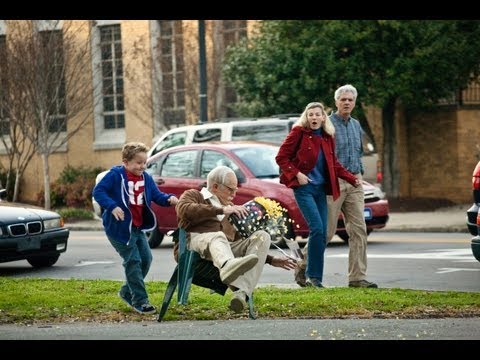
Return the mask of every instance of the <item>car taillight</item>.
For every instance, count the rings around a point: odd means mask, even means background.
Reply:
[[[383,179],[382,163],[381,160],[377,160],[377,165],[376,182],[381,184]]]
[[[472,183],[472,189],[475,190],[480,190],[480,161],[475,168],[473,172]]]

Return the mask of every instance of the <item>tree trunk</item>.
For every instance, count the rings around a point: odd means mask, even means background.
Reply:
[[[41,156],[43,164],[44,182],[44,193],[45,203],[44,207],[47,211],[51,209],[51,201],[50,188],[49,167],[49,158],[48,154],[42,152]]]
[[[384,139],[383,154],[383,189],[389,197],[398,198],[399,194],[399,173],[396,146],[395,112],[396,99],[392,98],[387,101],[382,109],[382,118]]]
[[[21,174],[17,170],[15,177],[14,189],[12,201],[15,202],[19,201],[18,200],[20,183]]]

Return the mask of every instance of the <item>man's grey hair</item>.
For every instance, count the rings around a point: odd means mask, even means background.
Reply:
[[[346,84],[338,88],[335,92],[334,96],[334,100],[337,101],[340,99],[341,95],[347,92],[349,92],[353,94],[354,100],[356,100],[358,93],[355,87],[350,84]]]
[[[223,166],[218,166],[211,170],[207,176],[207,189],[210,191],[214,183],[223,184],[225,183],[226,178],[228,174],[233,174],[236,179],[236,175],[234,171],[230,168],[222,165]]]

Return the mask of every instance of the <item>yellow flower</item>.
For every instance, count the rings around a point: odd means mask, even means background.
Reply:
[[[288,232],[286,221],[287,223],[287,217],[289,222],[293,222],[287,215],[287,210],[280,205],[277,201],[263,197],[255,197],[253,200],[258,203],[264,207],[266,212],[265,219],[265,230],[270,233],[271,236],[283,236]]]
[[[277,201],[270,199],[262,197],[255,197],[254,200],[255,201],[262,205],[265,209],[268,215],[271,219],[276,219],[283,216],[283,214],[286,210],[280,206],[280,205]]]

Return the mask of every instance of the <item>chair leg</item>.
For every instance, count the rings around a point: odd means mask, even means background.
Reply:
[[[255,313],[254,313],[253,296],[253,292],[249,298],[248,296],[249,313],[249,318],[253,320],[256,319]]]
[[[158,322],[161,322],[167,310],[174,293],[175,289],[176,289],[178,280],[178,265],[177,265],[171,277],[166,289],[164,297],[162,303],[161,309],[158,316]]]
[[[194,251],[186,250],[179,260],[179,265],[178,265],[180,269],[178,273],[178,303],[183,305],[187,304],[188,297],[191,286],[193,279],[195,264],[200,255]]]

